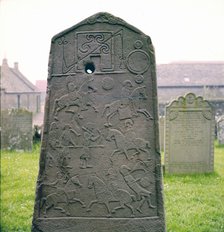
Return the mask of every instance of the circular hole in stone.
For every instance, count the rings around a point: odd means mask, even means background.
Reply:
[[[87,74],[91,74],[94,73],[95,69],[95,67],[93,63],[87,63],[85,66],[85,71]]]

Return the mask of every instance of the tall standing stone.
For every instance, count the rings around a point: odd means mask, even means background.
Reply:
[[[118,18],[106,13],[99,13],[66,30],[55,36],[52,40],[49,64],[48,89],[45,111],[44,128],[40,160],[40,168],[37,183],[35,206],[33,220],[32,231],[39,232],[81,232],[120,232],[128,231],[135,232],[144,231],[161,232],[165,231],[165,224],[162,191],[158,128],[156,81],[154,51],[150,38],[137,29]]]
[[[211,106],[208,101],[204,100],[201,96],[197,97],[192,93],[188,93],[185,97],[180,97],[169,104],[166,109],[166,126],[165,145],[165,169],[167,173],[201,173],[212,172],[214,168],[214,114]]]

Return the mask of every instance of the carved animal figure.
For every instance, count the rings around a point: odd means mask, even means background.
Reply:
[[[124,209],[126,205],[131,211],[131,216],[134,217],[134,209],[131,205],[131,201],[132,203],[135,199],[135,196],[131,195],[128,191],[121,189],[115,189],[113,185],[112,189],[113,188],[112,192],[110,191],[105,183],[99,177],[95,176],[91,176],[89,179],[88,186],[90,188],[94,188],[96,198],[97,199],[90,202],[87,208],[87,211],[90,211],[93,204],[99,203],[100,204],[104,204],[108,212],[108,217],[111,217],[111,213],[115,213],[117,211],[115,210]],[[119,202],[119,206],[116,207],[112,210],[110,209],[109,202]]]
[[[112,123],[110,121],[112,117],[118,113],[119,107],[121,106],[121,102],[122,101],[119,100],[115,101],[109,104],[106,104],[103,110],[102,117],[106,117],[107,124],[106,122],[105,126],[112,126]]]
[[[54,210],[59,210],[62,212],[60,213],[65,213],[68,217],[70,214],[67,208],[69,203],[79,202],[84,208],[85,206],[85,204],[80,199],[74,198],[70,199],[68,195],[70,192],[74,193],[76,192],[74,188],[74,186],[82,187],[82,186],[79,180],[78,176],[74,176],[69,179],[65,185],[64,188],[55,186],[57,183],[57,181],[48,185],[54,185],[51,187],[55,188],[55,192],[54,192],[50,194],[45,197],[41,198],[40,203],[40,208],[44,207],[45,205],[44,213],[44,217],[47,217],[47,211],[53,207]],[[65,203],[65,207],[64,208],[60,206],[59,207],[59,203]],[[71,189],[71,188],[71,183],[73,187],[73,189]]]
[[[149,207],[150,208],[154,208],[156,207],[152,205],[151,200],[151,192],[146,189],[142,187],[138,184],[138,180],[137,180],[130,174],[131,170],[128,166],[124,165],[123,164],[120,168],[120,172],[124,179],[124,180],[129,187],[131,189],[135,192],[137,196],[137,200],[140,200],[140,203],[137,209],[138,211],[142,213],[141,208],[145,202],[147,202]]]
[[[94,102],[90,96],[90,93],[98,91],[89,83],[93,81],[93,79],[87,79],[81,84],[79,88],[75,86],[73,82],[68,83],[68,93],[55,100],[54,111],[54,115],[57,120],[58,113],[65,108],[67,112],[71,112],[69,109],[70,106],[75,106],[78,108],[77,113],[80,118],[83,118],[80,114],[80,110],[83,111],[87,110],[91,107],[93,108],[96,113],[98,111],[97,110]]]
[[[131,211],[131,217],[134,217],[134,209],[132,205],[130,204],[134,201],[136,201],[136,199],[134,195],[132,195],[127,191],[126,190],[117,188],[116,184],[114,183],[112,183],[110,184],[113,196],[117,199],[119,199],[119,206],[115,207],[112,211],[113,214],[114,212],[115,214],[116,210],[123,209],[126,207],[128,207]]]
[[[78,176],[74,176],[70,178],[67,182],[64,188],[66,194],[68,199],[69,203],[72,203],[79,202],[82,206],[84,208],[86,207],[85,203],[79,199],[75,197],[76,193],[76,189],[75,191],[74,186],[78,186],[80,189],[82,186],[82,185],[79,180]]]
[[[129,159],[127,150],[136,150],[136,153],[133,155],[140,154],[141,151],[147,152],[147,150],[145,150],[149,148],[149,142],[141,138],[135,138],[132,142],[132,140],[128,138],[128,134],[126,135],[125,135],[120,131],[116,129],[111,129],[110,127],[106,140],[109,141],[114,140],[117,148],[112,153],[110,157],[112,158],[113,157],[115,153],[123,153],[128,161]]]
[[[68,87],[69,92],[66,94],[55,100],[54,109],[54,116],[57,117],[59,112],[64,109],[69,107],[70,106],[77,106],[79,108],[81,104],[80,99],[80,95],[76,89],[78,88],[72,83],[70,83],[69,82]]]
[[[138,116],[138,114],[143,114],[146,118],[148,120],[153,118],[149,112],[146,109],[139,107],[139,101],[147,99],[146,91],[146,87],[145,86],[141,86],[134,89],[130,95],[131,96],[127,96],[124,99],[115,101],[109,104],[106,104],[103,110],[102,117],[106,117],[106,122],[105,126],[109,127],[112,126],[111,119],[114,116],[120,112],[126,110],[126,117],[121,119],[133,118],[131,117],[135,116]]]
[[[55,193],[52,193],[45,197],[41,199],[41,203],[40,208],[42,208],[45,204],[44,217],[47,217],[47,213],[49,209],[53,207],[53,209],[62,211],[61,212],[61,213],[65,213],[68,216],[71,214],[63,208],[58,206],[59,203],[66,203],[66,206],[68,206],[68,200],[66,194],[65,195],[64,190],[59,190],[57,189]]]
[[[88,188],[94,188],[95,196],[96,196],[96,200],[92,200],[87,207],[87,211],[91,211],[91,209],[92,205],[97,203],[102,204],[104,204],[108,212],[108,217],[111,217],[111,211],[109,206],[109,202],[115,200],[112,194],[109,190],[106,185],[101,179],[96,176],[90,176],[88,183]]]

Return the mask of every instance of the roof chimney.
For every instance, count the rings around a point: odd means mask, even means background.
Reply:
[[[19,67],[18,64],[19,66],[18,62],[14,62],[14,69],[17,70],[19,69]]]
[[[8,66],[8,63],[6,58],[4,58],[2,62],[2,66]]]

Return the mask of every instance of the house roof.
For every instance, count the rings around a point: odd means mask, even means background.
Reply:
[[[15,63],[15,67],[13,68],[9,67],[5,58],[1,67],[1,89],[5,89],[6,92],[12,92],[10,93],[17,92],[39,92],[35,85],[34,85],[19,71],[18,67],[18,63]]]
[[[209,86],[207,85],[217,86],[224,85],[224,62],[188,62],[184,63],[179,63],[161,64],[157,65],[157,82],[159,87],[162,86]]]

